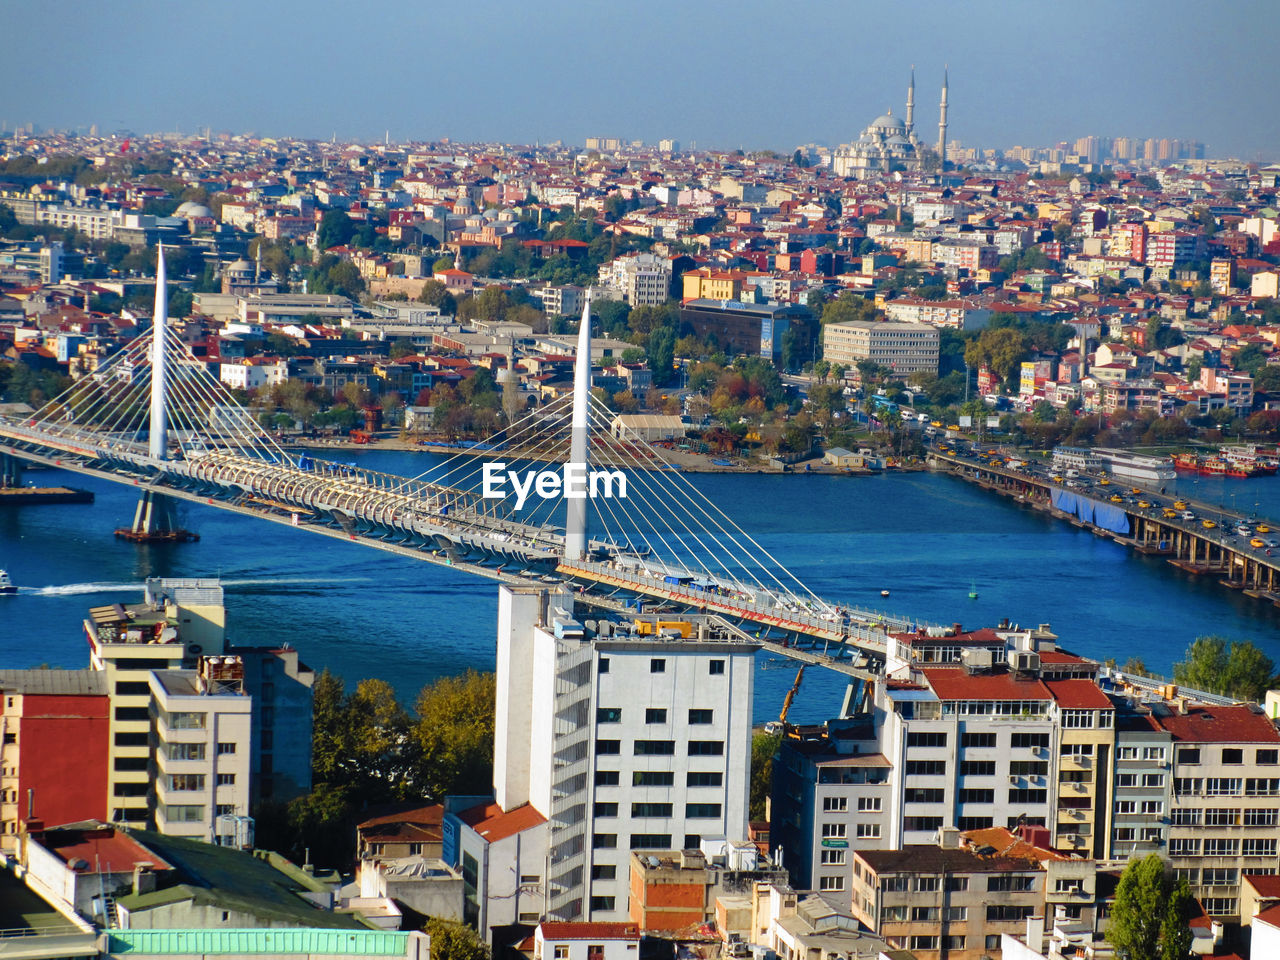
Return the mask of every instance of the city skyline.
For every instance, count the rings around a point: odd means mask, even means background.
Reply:
[[[732,20],[710,7],[689,10],[666,3],[584,17],[579,5],[563,3],[522,11],[489,4],[427,9],[401,5],[377,21],[346,22],[338,4],[313,4],[305,21],[286,10],[232,4],[221,21],[189,26],[164,5],[140,2],[100,9],[58,3],[34,11],[10,5],[1,16],[22,42],[0,67],[10,100],[0,112],[0,125],[100,131],[217,131],[311,138],[479,141],[580,143],[594,134],[653,142],[666,137],[702,147],[791,150],[797,143],[844,143],[888,107],[900,113],[911,64],[915,64],[919,114],[933,114],[945,64],[950,66],[950,137],[969,147],[1046,146],[1087,136],[1200,140],[1210,156],[1268,160],[1280,156],[1280,129],[1258,123],[1280,71],[1265,55],[1261,35],[1242,29],[1205,35],[1179,29],[1189,5],[1134,4],[1110,18],[1085,51],[1069,43],[1058,61],[1044,50],[1063,47],[1048,7],[1027,9],[1016,23],[1000,21],[996,5],[979,7],[957,22],[938,2],[919,3],[908,17],[897,8],[826,6],[778,25],[773,4],[736,6]],[[1131,64],[1131,34],[1143,30],[1162,56]],[[1231,4],[1234,22],[1246,24],[1265,9],[1259,3]],[[73,11],[82,30],[72,33],[47,28]],[[103,48],[113,49],[110,84],[98,77]],[[187,83],[178,67],[191,62],[198,66]],[[652,41],[628,48],[626,37],[648,37]]]

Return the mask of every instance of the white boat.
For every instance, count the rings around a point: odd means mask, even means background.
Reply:
[[[17,587],[12,582],[6,571],[0,569],[0,595],[13,595],[17,593]]]

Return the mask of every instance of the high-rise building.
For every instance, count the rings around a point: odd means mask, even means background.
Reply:
[[[497,810],[508,813],[529,805],[550,822],[543,853],[547,915],[566,920],[620,921],[628,917],[628,866],[631,851],[695,848],[704,840],[746,841],[754,645],[707,617],[640,617],[628,622],[575,620],[572,593],[567,589],[500,587],[494,781]],[[535,872],[518,865],[519,874]]]

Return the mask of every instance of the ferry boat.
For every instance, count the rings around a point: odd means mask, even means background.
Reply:
[[[0,595],[13,595],[17,593],[17,588],[12,582],[9,576],[5,570],[0,570]]]
[[[1278,465],[1275,460],[1266,458],[1257,446],[1225,446],[1220,448],[1219,457],[1227,463],[1227,475],[1234,477],[1252,477],[1276,474]]]
[[[1180,453],[1173,456],[1173,460],[1174,466],[1176,471],[1198,472],[1201,465],[1201,459],[1197,454],[1188,452],[1189,453]]]

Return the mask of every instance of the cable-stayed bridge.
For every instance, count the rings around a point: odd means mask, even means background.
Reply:
[[[625,613],[644,600],[646,611],[698,611],[715,614],[778,653],[870,680],[882,673],[887,632],[912,630],[916,625],[887,615],[839,606],[814,594],[665,459],[662,451],[615,424],[614,415],[590,390],[589,305],[580,326],[573,393],[514,421],[489,441],[410,478],[316,458],[283,448],[186,346],[167,322],[164,258],[160,251],[153,328],[26,418],[0,417],[0,466],[10,479],[27,460],[137,486],[141,497],[133,530],[138,536],[163,535],[176,527],[175,500],[203,503],[513,583],[570,580],[584,602]]]

